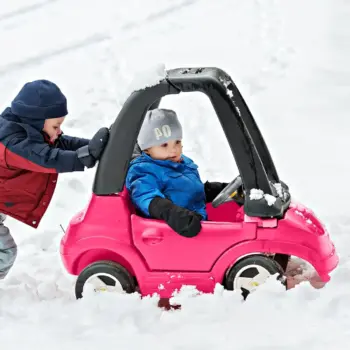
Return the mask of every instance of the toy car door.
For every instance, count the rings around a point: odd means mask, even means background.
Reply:
[[[150,270],[165,271],[210,271],[216,260],[228,249],[232,246],[244,240],[254,239],[256,236],[256,229],[247,230],[247,226],[243,229],[244,222],[203,222],[201,231],[196,237],[188,238],[181,236],[171,229],[165,222],[158,220],[143,218],[136,215],[131,215],[132,235],[134,244],[144,258],[146,263]]]

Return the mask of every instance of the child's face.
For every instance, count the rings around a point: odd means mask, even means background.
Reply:
[[[182,144],[181,140],[173,140],[158,146],[154,146],[149,148],[150,149],[145,150],[145,154],[146,153],[154,159],[159,160],[170,160],[174,162],[179,162],[181,158],[182,150]]]
[[[62,132],[61,128],[61,124],[62,124],[65,118],[66,117],[60,117],[58,118],[46,119],[44,124],[43,131],[50,137],[50,141],[53,142],[57,139]]]

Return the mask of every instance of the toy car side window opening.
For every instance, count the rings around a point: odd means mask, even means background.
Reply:
[[[155,85],[133,92],[125,103],[111,127],[109,140],[98,166],[93,186],[93,192],[97,195],[107,195],[120,192],[123,190],[127,169],[133,153],[140,128],[147,110],[158,107],[162,97],[187,92],[201,92],[208,96],[221,124],[240,173],[245,189],[249,196],[250,190],[259,189],[265,194],[277,198],[272,206],[264,199],[245,200],[245,212],[252,216],[271,217],[281,217],[289,205],[290,199],[289,193],[285,198],[279,196],[273,184],[279,182],[278,175],[264,140],[241,94],[228,74],[217,68],[188,68],[184,69],[176,69],[167,71],[167,77]],[[283,188],[288,191],[287,187]]]

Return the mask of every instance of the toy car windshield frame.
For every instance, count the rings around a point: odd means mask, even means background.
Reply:
[[[110,137],[97,168],[92,191],[97,195],[111,195],[122,191],[125,183],[125,178],[135,145],[137,141],[137,137],[147,111],[157,107],[164,96],[184,92],[202,92],[208,96],[220,121],[241,176],[246,193],[244,208],[246,214],[250,216],[265,217],[282,217],[290,203],[290,194],[287,186],[283,183],[278,192],[275,185],[280,183],[276,169],[265,142],[255,121],[248,107],[238,89],[229,75],[219,68],[206,67],[208,68],[180,68],[168,70],[165,78],[155,85],[133,92],[125,102],[110,130]],[[251,199],[249,195],[252,189],[261,189],[265,195],[275,196],[274,203],[267,201],[266,197]]]

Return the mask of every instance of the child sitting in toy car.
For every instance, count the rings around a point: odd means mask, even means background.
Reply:
[[[175,112],[167,109],[155,109],[147,112],[138,137],[138,143],[142,153],[131,162],[126,179],[126,186],[133,204],[144,216],[164,220],[176,232],[185,237],[194,237],[201,231],[201,220],[207,220],[206,203],[211,202],[223,189],[228,183],[210,182],[202,183],[197,169],[198,167],[191,159],[182,154],[182,127]]]

